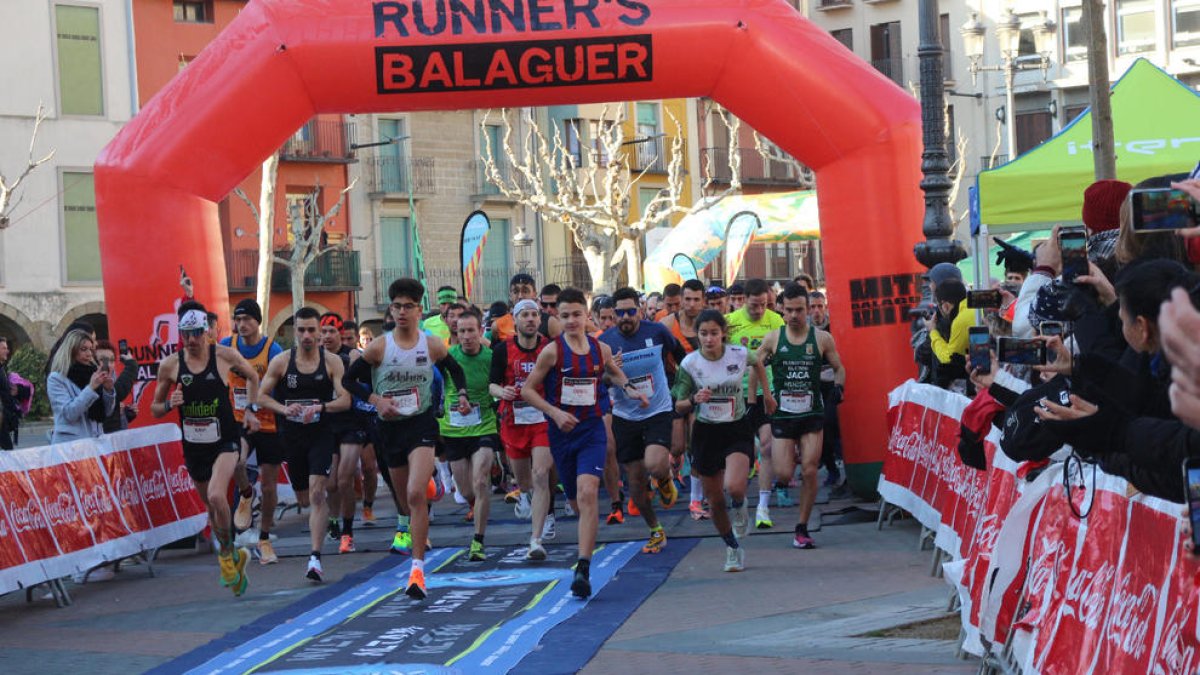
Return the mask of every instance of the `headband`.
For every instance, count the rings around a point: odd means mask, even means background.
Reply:
[[[512,313],[514,317],[518,315],[522,311],[529,309],[541,312],[536,302],[529,299],[522,299],[514,305]]]
[[[207,313],[204,311],[193,309],[188,311],[179,319],[178,328],[181,331],[208,330],[208,320]]]

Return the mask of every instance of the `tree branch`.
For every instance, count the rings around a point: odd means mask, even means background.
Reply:
[[[40,102],[35,114],[34,127],[31,135],[28,149],[26,166],[16,179],[11,182],[0,172],[0,230],[8,227],[10,223],[11,212],[21,201],[20,197],[14,204],[11,200],[16,191],[25,178],[41,165],[50,160],[57,150],[52,150],[41,158],[35,158],[34,153],[41,124],[46,118],[46,109]]]

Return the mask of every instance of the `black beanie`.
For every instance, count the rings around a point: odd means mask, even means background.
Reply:
[[[233,312],[233,317],[236,318],[239,316],[248,316],[256,320],[260,325],[262,322],[262,312],[257,302],[251,298],[247,298],[240,301],[236,306]]]

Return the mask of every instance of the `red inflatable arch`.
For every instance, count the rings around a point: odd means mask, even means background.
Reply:
[[[100,155],[95,174],[104,284],[112,334],[128,338],[146,365],[172,348],[174,328],[166,321],[180,298],[179,265],[195,280],[195,296],[224,318],[228,316],[226,277],[216,204],[314,114],[485,108],[710,96],[816,171],[834,334],[850,374],[842,413],[846,458],[856,492],[871,492],[886,443],[886,392],[913,372],[905,308],[916,301],[919,268],[911,252],[919,239],[923,200],[919,190],[920,114],[914,99],[780,0],[251,0],[237,19],[130,122]]]

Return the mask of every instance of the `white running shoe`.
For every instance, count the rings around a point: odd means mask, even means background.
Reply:
[[[576,511],[572,507],[569,500],[564,503],[564,515],[569,518],[577,515]]]
[[[740,539],[746,538],[750,532],[750,527],[747,503],[743,500],[742,504],[737,508],[733,510],[733,522],[732,522],[734,534]]]
[[[756,510],[756,520],[755,525],[757,529],[771,529],[773,526],[768,506],[764,503],[760,502]]]
[[[745,558],[744,549],[740,546],[737,548],[727,547],[726,561],[724,567],[724,572],[742,572],[745,568]]]
[[[546,551],[539,539],[535,538],[531,538],[529,545],[529,549],[526,555],[526,560],[537,561],[542,561],[546,559]]]
[[[314,556],[310,556],[308,563],[306,574],[306,578],[312,581],[319,583],[323,581],[323,571],[320,560]]]
[[[517,518],[527,520],[531,518],[532,509],[532,505],[530,497],[527,493],[521,493],[517,501],[514,505],[514,513]]]
[[[547,515],[543,526],[542,539],[547,540],[553,540],[556,535],[555,519],[553,515]]]

